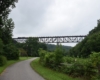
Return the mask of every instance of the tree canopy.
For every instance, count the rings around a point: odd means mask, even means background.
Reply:
[[[76,56],[81,57],[87,57],[93,52],[100,52],[100,22],[98,22],[97,27],[96,27],[92,30],[91,30],[85,39],[81,42],[76,45],[76,46],[71,49],[70,48],[69,55],[72,56],[78,57]]]
[[[10,15],[8,14],[12,11],[10,10],[15,7],[15,3],[19,1],[17,0],[0,0],[0,55],[2,55],[6,57],[8,59],[18,59],[19,58],[19,54],[18,49],[14,46],[16,45],[12,44],[12,35],[14,34],[12,34],[14,27],[14,23],[12,19],[7,17]]]

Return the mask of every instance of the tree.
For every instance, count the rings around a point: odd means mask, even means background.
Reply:
[[[79,43],[73,48],[69,51],[70,56],[74,55],[75,57],[79,56],[80,57],[89,57],[89,55],[93,52],[100,52],[100,21],[97,26],[98,27],[96,27],[92,30],[91,30],[87,36],[83,41]]]
[[[2,29],[2,37],[1,37],[3,41],[3,42],[5,45],[11,43],[12,39],[12,32],[14,28],[14,21],[13,23],[12,19],[7,19],[6,22],[4,22],[3,21],[4,25]]]
[[[0,55],[4,54],[3,53],[3,45],[4,47],[2,40],[0,38]]]
[[[38,47],[39,43],[38,42],[38,38],[31,38],[30,36],[30,38],[26,40],[26,45],[25,43],[26,47],[27,53],[29,56],[39,56],[38,53]]]
[[[39,43],[39,48],[42,48],[43,50],[47,50],[47,47],[45,43]]]
[[[19,51],[15,46],[15,45],[11,43],[4,46],[4,51],[3,55],[6,56],[7,60],[18,60],[19,58]]]
[[[20,56],[27,56],[28,58],[27,52],[22,48],[19,49],[20,53]]]
[[[33,38],[31,37],[27,39],[25,45],[24,43],[24,48],[27,52],[28,56],[39,56],[38,50],[40,49],[38,48],[41,48],[45,50],[47,49],[46,44],[42,43],[41,44],[38,40],[38,38]]]
[[[99,80],[100,78],[100,52],[96,53],[97,52],[93,52],[90,56],[90,58],[92,62],[93,66],[97,68],[98,72]]]
[[[7,21],[8,17],[9,12],[10,14],[11,9],[9,7],[15,8],[13,7],[15,7],[15,3],[19,1],[17,0],[0,0],[0,37],[1,39],[2,35],[4,35],[2,31],[4,31],[2,29],[4,28],[5,22],[9,22]]]
[[[63,50],[61,45],[58,45],[55,50],[54,52],[55,54],[55,62],[56,66],[60,65],[61,62],[62,64],[63,60]]]
[[[15,7],[15,2],[18,2],[18,0],[0,0],[0,14],[7,10],[10,6],[13,8]]]
[[[12,10],[10,9],[15,7],[15,3],[19,0],[0,0],[0,37],[1,41],[0,39],[0,45],[5,44],[3,46],[3,50],[2,50],[2,46],[0,46],[0,50],[4,52],[1,54],[4,55],[8,58],[6,59],[18,59],[19,57],[18,53],[19,53],[17,48],[12,44],[11,43],[12,37],[12,33],[14,26],[14,21],[13,23],[12,19],[8,19],[8,16],[11,11]]]

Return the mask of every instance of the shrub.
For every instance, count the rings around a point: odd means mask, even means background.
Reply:
[[[90,56],[90,57],[92,63],[92,67],[93,66],[97,69],[98,75],[97,73],[98,79],[96,80],[100,79],[100,52],[96,53],[97,52],[93,52]]]
[[[50,68],[54,68],[55,66],[55,57],[54,53],[50,52],[48,52],[45,56],[44,60],[45,66],[49,67]]]
[[[46,56],[46,51],[41,48],[38,50],[40,58],[40,62],[43,63],[44,62],[45,54]]]
[[[96,76],[97,72],[96,68],[92,65],[92,63],[90,59],[82,59],[84,60],[80,59],[82,60],[76,60],[75,62],[68,64],[70,63],[66,63],[66,64],[62,66],[62,72],[63,72],[74,77],[83,77],[87,79],[87,80],[91,80],[92,78],[92,77]]]
[[[4,46],[4,51],[5,51],[3,55],[6,56],[7,60],[18,60],[19,58],[19,50],[12,44],[8,44]]]
[[[62,45],[58,46],[57,47],[54,52],[55,56],[55,64],[56,66],[60,65],[63,61],[63,50],[61,46]]]
[[[60,65],[61,62],[62,64],[63,58],[63,51],[60,46],[57,46],[56,50],[54,51],[56,52],[48,52],[42,49],[39,49],[40,61],[42,64],[43,65],[53,69],[57,69]]]
[[[7,60],[5,56],[1,56],[0,54],[0,66],[2,66],[6,64],[7,62]]]
[[[78,60],[72,57],[66,57],[68,56],[64,57],[64,62],[71,63],[69,64],[76,62],[74,61]]]
[[[54,53],[45,51],[46,50],[40,49],[39,50],[40,60],[41,64],[48,67],[53,68],[55,63],[54,64],[55,61],[54,56],[55,58]]]

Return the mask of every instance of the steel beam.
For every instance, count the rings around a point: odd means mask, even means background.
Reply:
[[[87,35],[82,35],[78,36],[55,36],[41,37],[31,37],[34,38],[38,38],[39,42],[48,43],[77,43],[82,41],[86,36]],[[20,37],[16,38],[12,38],[18,42],[24,42],[30,37]]]

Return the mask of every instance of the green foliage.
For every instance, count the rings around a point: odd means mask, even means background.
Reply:
[[[52,68],[55,66],[55,58],[54,55],[55,57],[54,53],[48,52],[42,49],[39,49],[40,61],[42,65]]]
[[[52,52],[56,49],[56,45],[52,44],[46,44],[47,46],[47,50],[51,52]],[[63,50],[65,50],[65,52],[66,52],[70,49],[73,47],[69,46],[66,46],[62,45]],[[68,54],[65,53],[65,54],[66,55]]]
[[[56,50],[54,51],[56,52],[48,52],[44,50],[40,49],[39,48],[40,61],[43,65],[53,69],[58,69],[60,65],[63,61],[63,52],[61,46],[57,46]]]
[[[38,50],[40,58],[40,62],[43,63],[44,62],[45,54],[46,56],[46,51],[41,48]]]
[[[11,44],[12,42],[12,34],[14,26],[14,23],[12,19],[11,18],[9,19],[8,17],[12,7],[13,9],[15,6],[15,2],[19,1],[17,0],[0,0],[0,55],[4,55],[7,59],[18,59],[19,57],[18,49]]]
[[[93,66],[97,69],[98,74],[97,75],[99,80],[100,78],[100,52],[96,53],[97,52],[93,52],[90,56],[91,61]]]
[[[55,51],[56,52],[48,52],[42,49],[39,49],[40,59],[40,63],[43,63],[41,64],[52,69],[62,72],[74,77],[81,77],[85,79],[86,80],[97,80],[95,79],[99,80],[100,78],[100,74],[99,76],[100,72],[100,52],[98,53],[94,53],[89,56],[91,57],[85,58],[80,58],[77,56],[79,58],[73,57],[67,57],[69,56],[65,57],[63,56],[63,52],[62,48],[58,46]]]
[[[5,56],[1,56],[0,54],[0,66],[4,66],[7,62],[7,60]]]
[[[30,37],[31,38],[27,39],[28,40],[24,43],[19,43],[13,40],[13,42],[15,45],[20,51],[21,56],[26,56],[24,55],[29,56],[31,56],[38,57],[39,55],[38,51],[40,47],[41,48],[44,50],[47,50],[46,44],[44,43],[40,43],[38,40],[38,38],[34,38]]]
[[[23,48],[27,51],[28,56],[36,56],[34,57],[39,56],[38,50],[40,49],[38,48],[43,48],[45,50],[46,49],[46,45],[44,43],[40,43],[38,42],[38,38],[34,38],[30,37],[31,38],[27,39],[26,43],[25,43]]]
[[[55,54],[54,53],[50,53],[50,52],[46,54],[44,60],[45,67],[46,66],[52,68],[56,67],[55,61],[56,63],[55,58]]]
[[[100,64],[100,52],[96,53],[97,52],[93,52],[90,56],[92,62],[94,66],[94,67],[98,67]]]
[[[43,77],[45,78],[43,79],[50,80],[83,80],[79,78],[72,78],[72,77],[57,71],[55,71],[49,68],[49,69],[43,66],[39,63],[39,59],[37,59],[31,62],[31,67],[38,73]]]
[[[5,55],[6,56],[8,60],[18,60],[19,58],[19,51],[13,44],[9,44],[5,46],[4,49],[5,51],[3,55]]]
[[[13,9],[15,6],[15,2],[19,1],[17,0],[1,0],[0,3],[0,37],[2,40],[4,44],[8,44],[11,40],[12,34],[12,30],[14,27],[14,23],[13,23],[12,19],[8,19],[8,16],[11,10],[11,6]]]
[[[74,77],[82,77],[85,78],[85,79],[90,80],[95,76],[96,76],[97,72],[96,68],[93,66],[93,63],[91,62],[90,58],[87,59],[80,59],[78,58],[78,59],[76,58],[75,62],[73,59],[75,59],[75,58],[71,58],[69,57],[69,59],[65,60],[68,61],[68,62],[67,62],[64,64],[62,65],[62,72],[63,72]],[[69,59],[70,59],[71,62],[69,63]],[[68,58],[68,57],[67,57]],[[72,59],[72,60],[71,60]]]
[[[57,66],[61,64],[60,63],[64,62],[63,61],[63,50],[61,44],[60,46],[58,45],[54,52],[55,54],[55,63]]]
[[[22,48],[19,49],[20,56],[28,56],[26,51]]]
[[[100,18],[98,21],[97,27],[94,28],[94,29],[89,32],[89,35],[91,35],[95,33],[100,32]]]
[[[3,54],[3,48],[4,46],[2,40],[0,38],[0,55]]]
[[[45,43],[39,43],[39,46],[37,47],[44,49],[42,50],[47,50],[47,47]]]
[[[98,27],[96,27],[92,30],[91,30],[87,36],[83,41],[79,43],[69,51],[69,55],[72,56],[78,57],[76,56],[83,57],[89,57],[89,55],[93,52],[100,52],[100,21],[97,26]]]
[[[3,33],[2,37],[1,37],[3,42],[5,45],[11,43],[12,39],[12,32],[14,28],[14,21],[13,23],[12,19],[7,19],[4,23],[3,21],[4,24],[2,29],[2,33]]]
[[[70,64],[74,62],[75,62],[75,58],[71,57],[66,57],[68,56],[64,57],[64,62],[66,62]]]
[[[3,13],[5,12],[3,11],[5,11],[11,6],[13,9],[15,6],[15,2],[18,2],[18,0],[1,0],[0,7],[0,14]]]

